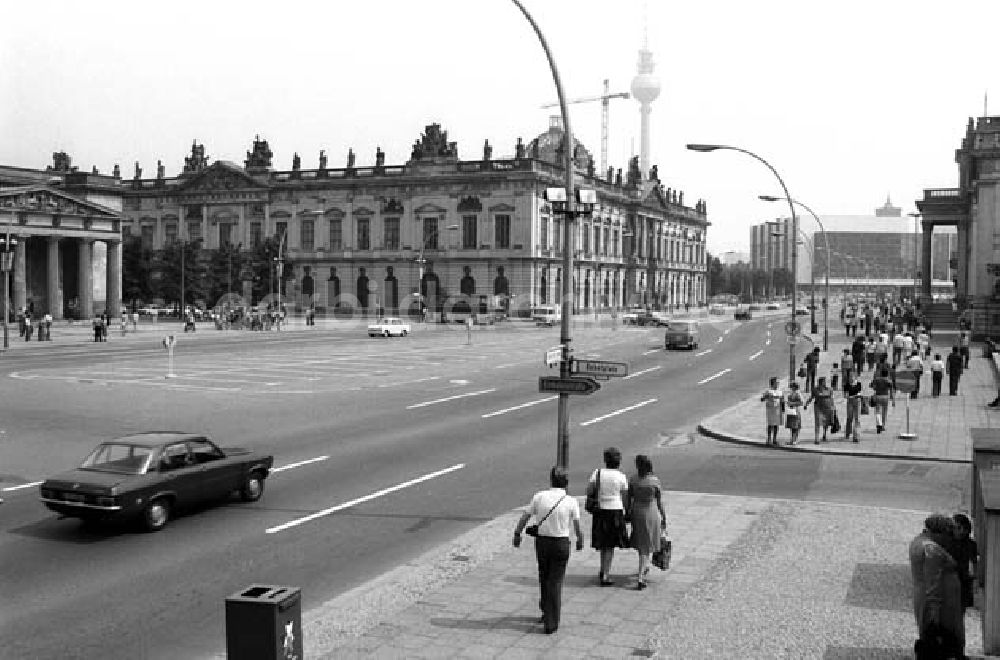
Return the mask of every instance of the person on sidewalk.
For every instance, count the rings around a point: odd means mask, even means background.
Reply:
[[[833,401],[833,390],[827,386],[825,377],[819,377],[816,386],[803,406],[803,410],[807,410],[810,403],[815,400],[816,404],[814,408],[814,443],[818,444],[822,441],[827,441],[827,433],[832,424],[836,413]],[[819,437],[822,429],[822,438]]]
[[[660,550],[661,530],[666,530],[666,517],[662,499],[661,483],[653,472],[653,467],[648,456],[640,454],[635,457],[636,475],[629,484],[626,510],[632,526],[629,544],[638,552],[639,564],[636,589],[641,590],[646,589],[646,577],[650,568],[652,554]]]
[[[961,588],[962,610],[974,606],[974,589],[976,577],[978,570],[979,555],[977,542],[971,538],[972,530],[972,523],[968,516],[962,513],[957,513],[952,516],[955,527],[955,545],[956,549],[955,558],[957,563]]]
[[[917,399],[919,395],[921,378],[924,372],[924,367],[918,350],[912,350],[904,368],[915,373],[914,384],[914,388],[910,395],[910,399]]]
[[[786,396],[786,415],[785,426],[789,429],[791,436],[788,445],[794,445],[797,443],[799,434],[801,429],[802,419],[801,409],[803,405],[804,400],[799,390],[799,386],[797,382],[793,381],[789,386],[790,391]]]
[[[591,546],[600,551],[600,563],[599,582],[601,586],[610,586],[615,583],[609,576],[615,548],[628,548],[628,537],[624,514],[624,503],[628,494],[628,481],[626,475],[619,470],[621,459],[621,451],[614,447],[607,447],[603,453],[605,469],[598,468],[589,477],[588,488],[597,488],[598,508],[592,515]]]
[[[894,385],[890,377],[890,372],[888,364],[884,364],[879,370],[870,385],[873,391],[872,400],[873,411],[875,418],[877,435],[885,431],[888,409],[890,401],[895,407],[894,396]]]
[[[963,369],[967,370],[969,368],[970,350],[970,331],[961,331],[959,338],[959,343],[960,353],[963,359]]]
[[[855,366],[855,362],[849,349],[844,348],[840,366],[840,378],[841,390],[846,395],[848,384],[858,373]]]
[[[850,348],[850,354],[854,364],[855,375],[860,376],[864,368],[866,346],[865,348],[865,337],[861,336],[856,336]]]
[[[581,551],[583,547],[583,535],[580,522],[580,509],[576,498],[567,496],[568,476],[563,468],[553,467],[550,471],[550,488],[535,493],[527,509],[518,520],[513,537],[514,548],[521,545],[521,534],[529,520],[533,517],[538,521],[535,542],[535,551],[538,568],[540,595],[539,606],[542,612],[542,621],[546,635],[557,631],[560,621],[562,587],[570,552],[569,534],[571,525],[576,535],[576,550]]]
[[[769,388],[761,395],[760,400],[765,403],[766,441],[766,445],[771,445],[778,446],[778,430],[781,424],[785,406],[784,397],[782,392],[779,388],[777,376],[769,378]]]
[[[902,358],[904,346],[904,336],[900,333],[897,332],[892,339],[892,351],[893,349],[892,366],[895,368],[900,362]]]
[[[918,660],[934,658],[964,658],[965,635],[964,626],[964,613],[961,603],[961,588],[958,571],[958,565],[954,557],[954,524],[950,517],[934,514],[925,519],[924,530],[910,542],[908,551],[913,587],[913,607],[919,636],[914,646],[915,655]]]
[[[875,368],[877,371],[877,366],[886,360],[888,356],[889,347],[888,342],[888,336],[884,333],[880,333],[875,343]]]
[[[49,312],[44,315],[45,329],[45,333],[46,341],[51,341],[51,329],[53,318]]]
[[[820,359],[820,349],[816,347],[804,357],[804,365],[806,370],[805,383],[805,393],[811,392],[815,385],[816,376]]]
[[[953,346],[952,351],[948,356],[945,365],[945,370],[949,377],[949,395],[954,396],[958,394],[958,388],[960,379],[964,370],[964,360],[960,352],[959,346]],[[1000,401],[999,395],[997,401]]]
[[[917,338],[917,341],[922,358],[929,358],[931,354],[931,350],[930,337],[922,326]]]
[[[872,336],[868,336],[865,346],[865,357],[867,366],[867,370],[872,371],[874,370],[876,363],[876,356],[877,346],[875,338]]]
[[[859,377],[857,378],[852,377],[851,381],[845,390],[846,404],[845,439],[851,438],[855,444],[859,441],[860,416],[862,385]]]
[[[940,396],[945,368],[945,364],[940,354],[935,354],[933,359],[930,364],[930,369],[932,377],[932,396],[936,398]]]

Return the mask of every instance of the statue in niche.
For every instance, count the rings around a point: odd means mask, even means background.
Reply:
[[[113,168],[113,176],[116,178],[120,178],[120,168],[119,164],[116,163]]]
[[[385,153],[381,150],[380,146],[377,146],[376,151],[376,160],[375,165],[380,168],[384,166],[385,157]]]
[[[497,275],[494,280],[494,295],[509,295],[509,284],[508,279],[505,274],[505,268],[502,266],[497,266]]]
[[[393,266],[386,266],[386,276],[384,281],[385,293],[385,307],[394,311],[398,306],[398,281],[395,275]]]
[[[134,178],[136,179],[140,179],[142,175],[142,170],[140,166],[138,161],[135,162]]]
[[[356,281],[356,293],[360,307],[365,308],[369,307],[369,279],[366,273],[366,267],[359,267],[359,274]]]
[[[304,266],[303,269],[304,273],[301,284],[301,292],[303,295],[310,296],[314,295],[314,279],[311,275],[311,266]]]
[[[320,150],[319,155],[319,169],[324,171],[327,167],[327,157],[325,154],[325,150]]]
[[[483,152],[483,161],[491,161],[493,149],[489,142],[487,138],[484,143]]]
[[[335,267],[331,267],[328,279],[327,286],[328,299],[334,307],[339,307],[341,291],[340,280]]]
[[[352,148],[349,148],[347,159],[347,169],[353,169],[355,166],[356,157],[354,153]]]
[[[517,142],[515,146],[515,158],[520,159],[525,158],[525,147],[522,141],[522,137],[518,137]]]
[[[163,179],[165,176],[165,168],[163,165],[161,160],[157,160],[157,179]]]
[[[301,159],[297,152],[294,152],[292,162],[292,171],[296,171],[300,170],[301,164]]]
[[[471,273],[471,269],[470,266],[464,266],[463,271],[464,275],[460,282],[460,293],[464,295],[474,295],[475,291],[475,280]]]
[[[653,165],[650,170],[649,175],[649,179],[652,181],[659,181],[658,172],[658,165]]]

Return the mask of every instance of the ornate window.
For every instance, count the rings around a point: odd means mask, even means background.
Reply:
[[[342,220],[339,218],[331,218],[329,221],[329,246],[330,250],[343,250]]]
[[[422,225],[423,234],[422,239],[424,249],[433,250],[438,249],[438,218],[424,218]]]
[[[262,241],[262,222],[250,222],[250,241],[251,247],[256,247],[260,245]]]
[[[172,222],[164,224],[164,243],[167,245],[171,244],[177,241],[178,235],[178,225]]]
[[[540,222],[540,247],[544,250],[549,248],[548,238],[549,240],[548,230],[549,218],[546,216],[542,216]],[[542,302],[544,302],[544,298],[543,296]]]
[[[200,241],[202,238],[202,225],[201,220],[188,222],[188,239],[191,241]]]
[[[356,222],[357,233],[356,240],[358,250],[371,250],[370,220],[367,216],[362,218],[358,218]]]
[[[462,247],[465,249],[476,249],[478,242],[477,231],[478,219],[478,215],[462,215]]]
[[[506,214],[495,215],[495,236],[494,247],[498,249],[510,249],[511,220],[511,216]]]
[[[219,238],[219,248],[232,243],[232,234],[233,224],[226,222],[220,222],[218,226]]]
[[[280,243],[287,232],[287,222],[282,221],[275,223],[275,237]]]
[[[141,232],[141,246],[143,250],[153,250],[154,227],[151,225],[143,225],[140,230]]]
[[[302,219],[300,222],[300,249],[306,251],[311,251],[315,249],[315,221],[312,219]]]
[[[591,239],[591,226],[588,224],[584,224],[582,227],[582,251],[586,254],[590,252]]]
[[[397,217],[384,218],[384,248],[387,250],[400,250],[400,219]]]

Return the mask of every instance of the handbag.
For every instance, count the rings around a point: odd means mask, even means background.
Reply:
[[[525,533],[530,536],[534,537],[538,537],[539,527],[541,523],[543,523],[567,495],[563,495],[542,519],[536,524],[531,525],[525,528]]]
[[[860,397],[860,414],[865,415],[869,414],[870,410],[868,397]]]
[[[666,532],[662,531],[660,541],[660,549],[652,554],[651,561],[653,565],[662,570],[666,570],[669,568],[672,552],[672,543]]]
[[[841,428],[841,424],[839,418],[836,411],[834,411],[832,421],[830,427],[830,432],[835,434],[839,432]]]
[[[586,512],[592,514],[599,509],[599,495],[601,471],[598,468],[595,485],[588,485],[584,508]]]
[[[800,378],[804,378],[807,376],[807,372],[805,366],[800,366],[799,371],[798,369],[797,376]]]

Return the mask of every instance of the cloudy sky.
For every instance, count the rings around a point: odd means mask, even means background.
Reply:
[[[0,53],[0,164],[44,168],[54,151],[68,151],[77,166],[109,172],[117,162],[129,178],[136,160],[150,177],[162,159],[169,177],[180,171],[193,139],[205,144],[210,158],[242,162],[256,133],[269,140],[277,168],[288,169],[297,151],[305,168],[316,168],[319,149],[326,149],[330,167],[344,167],[348,147],[358,153],[358,165],[372,164],[377,145],[385,151],[387,164],[402,163],[426,123],[439,122],[458,143],[460,158],[479,159],[485,138],[494,146],[494,158],[511,153],[519,135],[526,142],[546,128],[550,111],[539,107],[555,99],[551,75],[531,28],[510,0],[385,0],[282,3],[256,1],[143,3],[101,1],[8,3]],[[889,196],[907,213],[925,188],[956,186],[955,154],[969,117],[983,115],[985,94],[992,114],[1000,113],[1000,82],[995,31],[1000,21],[1000,1],[844,0],[834,3],[803,0],[707,0],[680,2],[630,0],[523,0],[549,40],[569,98],[598,95],[607,77],[613,91],[627,91],[635,72],[645,16],[662,92],[653,106],[651,155],[666,185],[684,190],[686,203],[707,199],[710,220],[709,247],[714,253],[747,249],[750,224],[778,216],[782,209],[755,199],[761,193],[778,194],[776,179],[759,163],[737,152],[693,153],[683,147],[688,142],[731,144],[759,153],[782,174],[792,195],[823,215],[869,214]],[[639,147],[638,103],[619,99],[611,102],[609,153],[612,166],[623,167]],[[600,103],[571,105],[575,134],[600,158]]]

